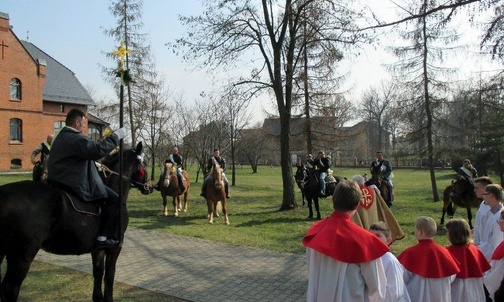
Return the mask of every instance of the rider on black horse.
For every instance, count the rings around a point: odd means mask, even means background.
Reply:
[[[318,170],[320,183],[321,185],[321,190],[320,194],[325,197],[326,191],[326,183],[325,179],[328,175],[328,171],[330,168],[331,163],[330,158],[326,156],[324,151],[320,151],[319,150],[317,159],[315,159],[314,164]]]
[[[386,185],[388,189],[389,193],[389,198],[391,204],[393,201],[394,196],[393,191],[393,185],[391,179],[393,177],[391,164],[390,163],[387,159],[384,159],[384,156],[382,151],[377,151],[376,153],[377,159],[371,163],[371,172],[375,171],[379,171],[379,174],[382,179]]]
[[[473,192],[475,187],[474,183],[474,179],[478,177],[478,173],[476,169],[472,166],[471,162],[468,158],[463,161],[463,165],[459,170],[459,175],[466,180],[468,185],[470,186],[468,190],[468,192]],[[464,197],[466,196],[461,196]]]

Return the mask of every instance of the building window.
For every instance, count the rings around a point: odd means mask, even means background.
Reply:
[[[94,127],[89,127],[88,130],[88,136],[91,140],[96,141],[97,141],[101,138],[101,134],[100,134],[99,130]]]
[[[22,167],[22,163],[21,159],[12,159],[11,162],[10,169],[21,169]]]
[[[65,107],[62,103],[60,106],[60,112],[64,113],[65,111]]]
[[[15,78],[12,78],[10,84],[10,99],[13,100],[21,100],[21,83],[19,79]]]
[[[10,140],[13,141],[22,142],[22,121],[21,119],[13,118],[14,119],[10,119]]]
[[[57,121],[55,122],[54,123],[54,131],[55,135],[57,135],[61,129],[65,126],[65,122],[63,121]]]

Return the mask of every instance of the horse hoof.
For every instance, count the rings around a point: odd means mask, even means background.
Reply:
[[[184,209],[183,212],[187,212],[187,209]]]
[[[225,221],[227,222],[224,224],[229,225],[230,224],[229,221]]]
[[[213,221],[209,221],[209,224],[213,224]]]
[[[169,213],[165,212],[163,214],[165,217],[169,215],[167,214]]]

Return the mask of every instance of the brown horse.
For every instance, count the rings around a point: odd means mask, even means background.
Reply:
[[[208,212],[207,216],[210,224],[213,224],[213,219],[214,215],[217,211],[218,202],[221,201],[222,208],[222,212],[225,217],[225,224],[229,226],[229,219],[227,214],[226,197],[224,183],[222,176],[222,169],[219,164],[214,163],[211,173],[212,177],[207,181],[209,182],[206,186],[205,193],[205,197],[207,204]]]
[[[440,222],[443,226],[445,214],[448,214],[449,217],[453,217],[455,210],[457,206],[461,207],[466,208],[467,212],[468,220],[471,229],[473,228],[472,223],[472,214],[471,207],[479,207],[482,201],[476,197],[473,186],[468,179],[463,177],[459,177],[444,189],[443,196],[443,207],[442,216]]]
[[[165,165],[162,177],[163,181],[162,185],[160,187],[161,195],[163,199],[163,215],[168,217],[167,200],[167,196],[173,197],[174,217],[178,217],[178,212],[180,211],[187,212],[188,196],[190,185],[189,174],[185,171],[181,171],[183,178],[183,182],[185,189],[182,193],[179,190],[179,186],[178,177],[176,171],[176,167],[173,163],[167,162]],[[181,201],[180,195],[184,195],[184,202],[182,206]]]

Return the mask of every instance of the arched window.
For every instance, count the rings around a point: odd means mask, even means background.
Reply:
[[[14,119],[10,119],[10,139],[11,141],[15,141],[22,142],[22,120],[17,118],[12,118]]]
[[[13,100],[21,100],[21,84],[20,80],[16,78],[12,78],[10,84],[10,99]]]

